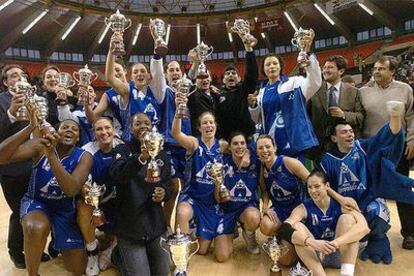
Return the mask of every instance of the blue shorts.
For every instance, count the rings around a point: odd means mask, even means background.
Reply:
[[[167,155],[170,157],[172,166],[171,171],[172,178],[175,178],[184,179],[184,173],[186,166],[186,160],[185,158],[186,154],[186,150],[180,146],[168,144],[164,146]]]
[[[252,202],[247,204],[236,210],[230,211],[223,210],[223,214],[222,218],[223,224],[223,232],[220,234],[225,235],[234,234],[234,230],[238,221],[239,221],[241,215],[247,208],[251,207],[256,208],[258,209],[258,205],[256,203]]]
[[[82,235],[76,221],[76,209],[70,210],[60,210],[57,208],[52,208],[46,204],[24,196],[21,201],[20,218],[22,219],[27,214],[33,211],[40,211],[44,213],[48,218],[55,238],[54,245],[55,250],[75,249],[84,249],[84,243]]]
[[[274,210],[280,222],[283,223],[290,215],[293,210],[296,206],[292,208],[283,208],[279,206],[271,206],[272,210]]]
[[[178,203],[186,202],[192,206],[193,210],[193,218],[196,224],[197,236],[202,238],[206,240],[213,240],[217,236],[222,234],[223,229],[222,218],[222,214],[219,210],[219,205],[207,206],[200,203],[193,199],[185,193],[181,193],[179,196]]]

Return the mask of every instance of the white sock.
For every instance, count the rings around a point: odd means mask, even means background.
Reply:
[[[86,244],[86,247],[87,251],[93,251],[97,248],[98,242],[96,239],[95,240],[91,242]]]
[[[355,264],[346,263],[342,263],[344,264],[341,264],[341,273],[340,271],[341,276],[353,276],[354,274],[355,268]]]

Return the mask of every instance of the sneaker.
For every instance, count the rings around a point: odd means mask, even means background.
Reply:
[[[41,262],[46,262],[50,260],[51,260],[51,258],[48,254],[44,253],[42,253]]]
[[[25,258],[23,253],[22,252],[18,253],[10,253],[9,251],[10,258],[11,260],[14,264],[16,268],[21,269],[25,269],[26,267],[25,262]]]
[[[260,254],[260,250],[258,246],[255,234],[255,232],[254,232],[250,234],[243,230],[242,233],[243,239],[245,240],[247,251],[251,254]]]
[[[60,252],[53,247],[54,241],[54,239],[53,239],[49,242],[48,247],[48,252],[50,257],[52,258],[56,258],[59,254]]]
[[[100,270],[99,268],[98,261],[99,263],[98,254],[98,249],[93,250],[95,251],[87,251],[88,257],[87,268],[86,266],[85,274],[88,276],[92,276],[99,275]]]
[[[117,240],[115,239],[110,245],[108,248],[103,251],[99,253],[99,267],[100,271],[104,271],[106,270],[113,265],[111,259],[112,254],[113,250],[117,244]]]

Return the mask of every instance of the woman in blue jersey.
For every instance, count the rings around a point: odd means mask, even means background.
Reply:
[[[33,123],[18,133],[10,137],[0,145],[0,163],[13,162],[33,158],[33,170],[28,191],[22,200],[21,213],[21,220],[24,232],[24,248],[27,270],[29,275],[38,275],[41,254],[45,246],[50,229],[52,229],[55,238],[54,247],[61,251],[67,269],[75,275],[81,275],[85,272],[86,260],[83,238],[76,223],[75,195],[79,193],[86,180],[92,165],[92,155],[75,146],[79,139],[79,125],[70,119],[60,123],[57,133],[48,134],[43,138],[33,139],[26,141],[35,128]],[[31,122],[36,121],[32,118]]]
[[[191,172],[186,172],[185,178],[189,178],[183,186],[178,202],[176,213],[176,223],[184,233],[189,233],[189,222],[193,218],[197,225],[197,236],[199,240],[200,248],[198,254],[206,255],[213,239],[215,243],[214,247],[216,255],[222,249],[225,236],[219,236],[223,230],[223,226],[220,222],[221,215],[220,211],[220,207],[214,197],[214,191],[215,187],[207,173],[207,167],[214,162],[222,160],[222,151],[219,141],[215,137],[217,127],[213,113],[205,112],[198,117],[199,123],[199,130],[202,135],[198,138],[184,134],[181,130],[181,119],[176,117],[173,119],[172,134],[178,144],[187,150],[188,163],[191,167]],[[187,100],[177,97],[176,103],[184,102]]]
[[[110,264],[110,258],[105,258],[108,256],[107,252],[111,252],[116,243],[112,234],[112,226],[115,214],[116,181],[110,176],[109,171],[112,161],[112,149],[123,142],[115,137],[115,131],[113,127],[112,122],[108,117],[101,117],[96,120],[93,125],[93,130],[96,137],[96,141],[87,144],[82,148],[93,155],[93,165],[91,173],[92,181],[101,186],[105,185],[106,190],[100,201],[100,209],[103,210],[106,223],[99,228],[105,232],[111,242],[110,247],[99,255],[99,262],[98,259],[98,242],[95,236],[95,226],[91,219],[92,215],[93,207],[85,203],[83,198],[77,202],[77,220],[86,244],[86,249],[88,256],[88,264],[86,270],[86,275],[98,275],[100,270],[105,270]]]
[[[221,255],[215,255],[219,261],[224,261],[229,258],[233,250],[233,246],[234,230],[239,220],[243,229],[243,237],[246,243],[248,253],[259,254],[260,252],[256,239],[255,233],[260,223],[260,216],[258,194],[258,182],[260,170],[260,163],[255,154],[250,154],[250,163],[246,166],[242,166],[242,160],[247,151],[247,144],[245,136],[240,132],[234,132],[229,137],[229,148],[230,154],[223,155],[224,179],[224,184],[229,191],[231,196],[231,201],[220,203],[223,210],[223,228],[222,237],[225,250],[220,251]]]
[[[350,211],[341,207],[338,203],[328,195],[329,183],[325,174],[319,171],[313,171],[309,176],[307,180],[307,188],[311,198],[306,200],[293,210],[292,214],[286,219],[281,228],[278,235],[279,239],[285,240],[294,244],[297,253],[306,266],[311,270],[315,276],[322,276],[326,275],[323,267],[326,266],[341,268],[340,275],[349,276],[354,276],[355,264],[358,252],[359,240],[369,233],[369,229],[366,221],[362,214],[354,210]]]
[[[280,56],[274,54],[270,54],[264,58],[262,68],[268,80],[267,84],[260,89],[257,99],[251,101],[250,111],[253,121],[262,125],[262,133],[270,135],[276,143],[279,154],[295,157],[301,156],[304,150],[318,145],[318,141],[307,113],[306,106],[306,101],[310,99],[319,89],[322,83],[320,67],[315,55],[309,55],[310,65],[305,68],[308,77],[295,76],[288,78],[283,73],[283,61]]]

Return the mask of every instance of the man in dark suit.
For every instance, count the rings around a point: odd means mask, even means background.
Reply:
[[[326,59],[323,68],[322,72],[324,80],[320,89],[309,101],[309,108],[311,120],[315,131],[320,141],[321,146],[317,151],[314,156],[317,160],[319,156],[328,146],[330,142],[328,133],[329,128],[333,121],[337,119],[344,119],[351,125],[354,130],[356,138],[360,137],[362,125],[364,120],[365,112],[361,102],[360,94],[358,89],[348,84],[341,81],[341,77],[344,73],[347,66],[347,62],[345,58],[341,56],[331,56]]]

